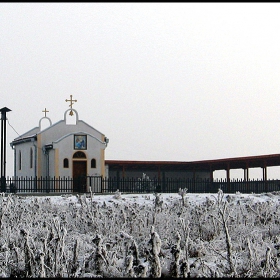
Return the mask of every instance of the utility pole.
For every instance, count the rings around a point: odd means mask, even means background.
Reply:
[[[0,108],[1,116],[1,192],[5,192],[6,190],[6,113],[12,110],[8,109],[10,108],[4,107],[1,110]]]

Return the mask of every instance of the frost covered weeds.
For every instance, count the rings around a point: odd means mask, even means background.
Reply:
[[[192,195],[188,194],[185,188],[177,193],[169,196],[157,193],[153,195],[124,195],[117,191],[113,196],[95,196],[93,193],[75,196],[70,195],[62,196],[57,199],[53,197],[23,197],[13,194],[7,196],[0,194],[0,277],[56,277],[69,278],[96,277],[151,278],[170,277],[176,278],[219,277],[253,277],[276,278],[280,277],[279,262],[280,253],[279,200],[279,193],[262,194],[263,200],[260,195],[243,195],[239,193],[227,195],[220,190],[216,194]]]

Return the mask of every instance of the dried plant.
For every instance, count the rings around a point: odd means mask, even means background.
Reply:
[[[254,201],[253,196],[243,197],[240,193],[225,195],[219,190],[217,194],[207,196],[199,202],[193,202],[190,198],[182,204],[182,198],[163,199],[163,194],[143,195],[144,203],[138,203],[137,198],[131,203],[119,193],[112,195],[105,203],[92,193],[75,196],[70,195],[60,196],[60,203],[55,203],[51,197],[24,197],[16,194],[0,195],[0,277],[39,278],[128,277],[138,278],[151,277],[174,277],[185,278],[208,277],[250,277],[277,278],[280,274],[279,256],[280,240],[279,219],[280,213],[279,194],[269,194],[266,201],[258,202]],[[179,191],[184,196],[187,192]]]

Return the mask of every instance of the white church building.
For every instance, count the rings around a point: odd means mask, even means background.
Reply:
[[[14,174],[9,186],[13,185],[17,190],[26,191],[70,191],[60,187],[60,182],[55,181],[52,186],[41,182],[31,182],[31,187],[21,186],[22,181],[16,178],[56,178],[66,178],[70,178],[72,192],[89,192],[90,188],[93,192],[102,192],[115,191],[122,185],[124,191],[132,191],[131,180],[121,181],[127,179],[138,179],[146,175],[150,178],[158,179],[157,184],[165,191],[172,181],[192,179],[195,183],[191,186],[195,191],[209,190],[209,186],[213,183],[214,178],[213,173],[218,170],[223,170],[226,174],[226,184],[230,188],[230,169],[243,169],[245,184],[249,179],[249,168],[262,168],[264,191],[268,190],[267,167],[280,166],[280,154],[210,160],[190,161],[181,162],[177,161],[146,161],[124,160],[105,160],[105,150],[108,144],[109,140],[104,134],[79,118],[78,112],[72,108],[73,103],[77,101],[72,99],[72,94],[69,100],[64,100],[70,103],[69,108],[64,113],[64,119],[52,124],[51,119],[46,116],[47,110],[44,110],[45,116],[40,119],[38,126],[21,135],[13,140],[10,145],[14,152]],[[279,181],[270,183],[272,190],[279,190]],[[48,123],[43,127],[42,122]],[[255,191],[253,186],[250,191]],[[99,180],[104,178],[109,180]],[[232,186],[237,183],[233,182]]]
[[[78,112],[71,107],[75,101],[70,94],[70,102],[69,109],[65,111],[64,118],[56,123],[52,124],[51,120],[46,115],[47,109],[44,110],[45,114],[39,121],[39,126],[34,128],[14,139],[10,144],[14,152],[14,177],[69,177],[74,179],[83,176],[100,176],[105,177],[105,149],[109,141],[104,134],[100,132],[82,120],[79,120]],[[42,121],[49,121],[49,126],[41,130],[42,125]],[[67,118],[75,118],[74,122],[68,122]]]

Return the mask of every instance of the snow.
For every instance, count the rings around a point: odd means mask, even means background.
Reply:
[[[153,205],[155,197],[154,194],[121,194],[120,192],[121,196],[119,199],[115,198],[116,194],[109,194],[99,195],[93,194],[94,198],[94,201],[101,205],[105,203],[108,205],[116,204],[127,205],[135,204],[139,205],[143,204],[148,205]],[[226,200],[226,197],[230,197],[233,203],[237,203],[237,201],[245,203],[248,201],[255,203],[263,203],[268,202],[279,203],[280,196],[276,195],[276,196],[269,193],[255,194],[248,194],[236,193],[234,194],[224,194],[224,200]],[[70,203],[74,203],[78,206],[80,206],[78,197],[79,195],[60,195],[56,196],[40,196],[36,197],[39,201],[47,199],[53,204],[58,205],[67,205]],[[212,199],[217,198],[218,194],[216,193],[187,193],[187,198],[190,204],[194,204],[198,205],[206,201],[206,197]],[[181,196],[177,193],[160,193],[159,195],[165,204],[169,205],[181,198]],[[28,201],[35,197],[31,195],[24,199]]]
[[[246,194],[239,193],[225,194],[220,190],[215,193],[188,193],[185,188],[177,193],[123,194],[118,191],[112,194],[97,195],[93,193],[74,195],[68,194],[43,196],[8,194],[0,195],[1,210],[0,215],[0,273],[1,277],[91,277],[193,277],[270,277],[279,277],[280,235],[279,219],[280,213],[280,193]]]

